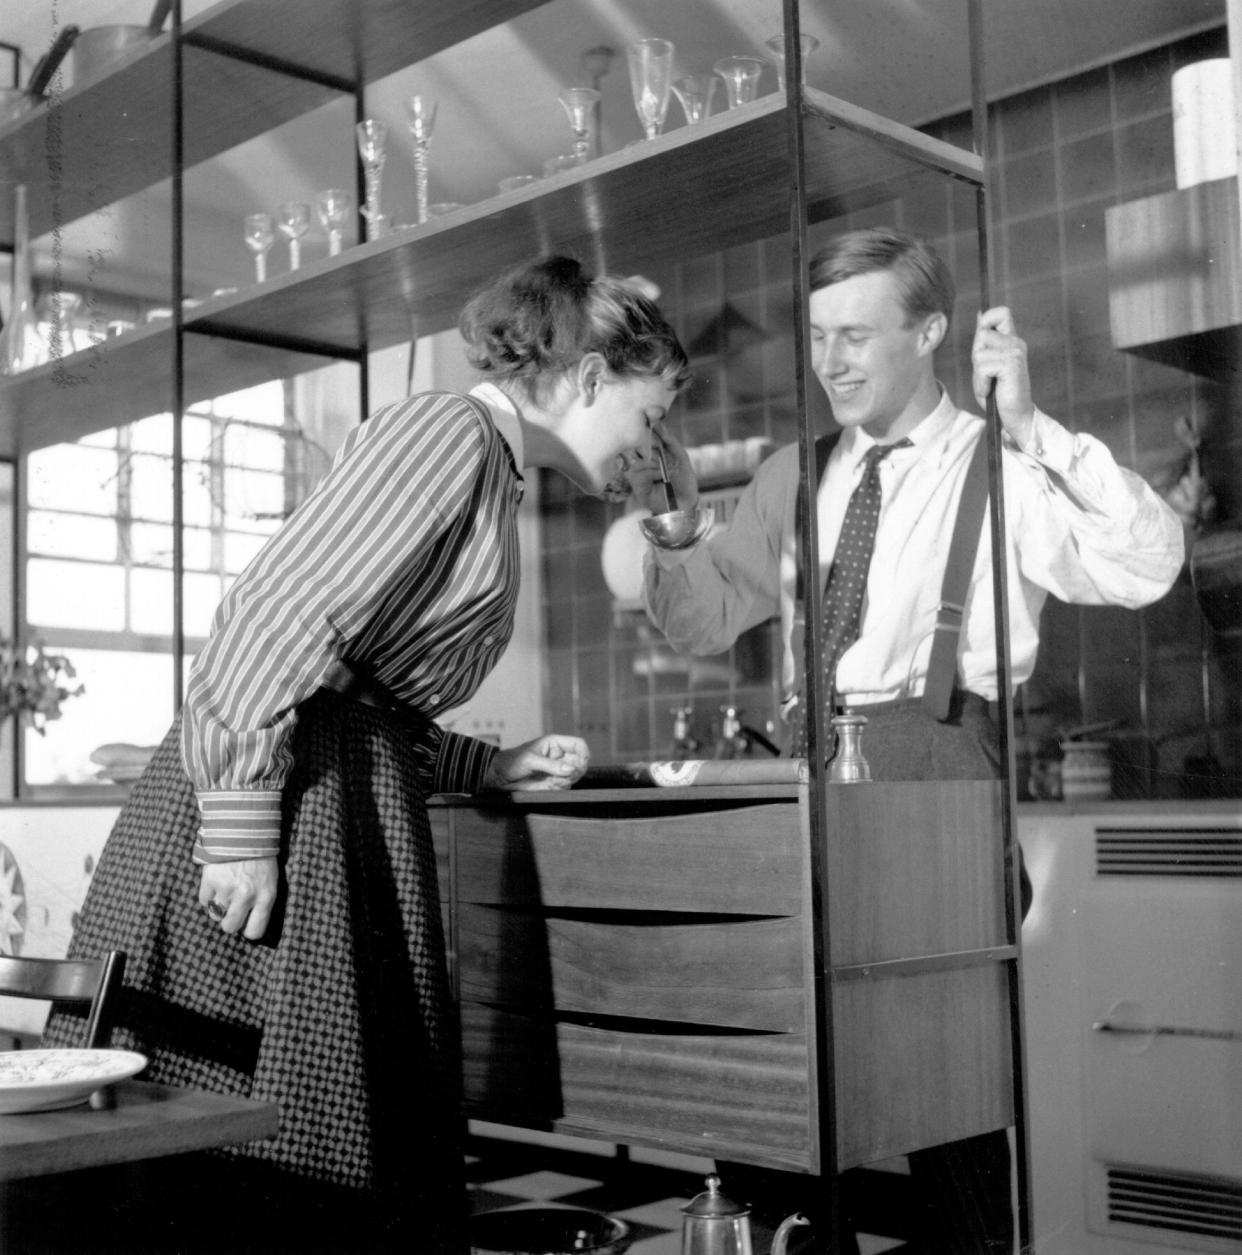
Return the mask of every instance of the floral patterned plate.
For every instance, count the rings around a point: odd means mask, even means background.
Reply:
[[[108,1049],[37,1049],[0,1052],[0,1115],[64,1108],[84,1102],[95,1089],[126,1079],[140,1072],[149,1062],[144,1055],[132,1051]]]

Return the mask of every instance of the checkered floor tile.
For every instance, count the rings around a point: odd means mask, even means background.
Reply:
[[[592,1209],[623,1221],[631,1228],[628,1255],[681,1255],[682,1208],[704,1187],[703,1173],[631,1161],[623,1155],[586,1154],[516,1142],[489,1140],[477,1137],[472,1139],[466,1166],[473,1212],[537,1206],[567,1206]],[[860,1255],[880,1255],[901,1250],[903,1243],[890,1238],[860,1233],[858,1237]],[[756,1225],[754,1233],[756,1255],[768,1255],[772,1235]],[[704,1171],[710,1171],[710,1163],[704,1161]]]

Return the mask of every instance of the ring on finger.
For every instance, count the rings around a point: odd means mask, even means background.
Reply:
[[[212,919],[219,921],[224,919],[227,912],[227,906],[213,899],[206,904],[206,911]]]

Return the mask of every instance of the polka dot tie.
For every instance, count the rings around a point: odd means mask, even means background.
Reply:
[[[835,705],[835,674],[839,658],[858,637],[863,603],[882,500],[879,462],[895,449],[911,445],[908,439],[890,445],[874,446],[865,453],[862,475],[849,500],[824,594],[823,693],[829,718]],[[807,748],[805,705],[801,702],[795,711],[792,755],[805,756]]]

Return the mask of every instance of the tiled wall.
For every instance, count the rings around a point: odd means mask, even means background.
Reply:
[[[989,195],[993,302],[1010,304],[1027,343],[1037,403],[1075,429],[1091,432],[1162,490],[1178,475],[1185,452],[1173,429],[1179,415],[1191,418],[1203,436],[1202,462],[1227,518],[1235,517],[1242,434],[1236,390],[1114,350],[1109,329],[1104,213],[1108,206],[1174,187],[1169,77],[1180,65],[1226,52],[1223,29],[1004,100],[993,109],[992,180]],[[1120,796],[1242,795],[1242,642],[1215,634],[1201,619],[1186,571],[1166,598],[1143,612],[1073,607],[1050,600],[1044,614],[1039,665],[1016,705],[1018,729],[1038,750],[1053,748],[1057,729],[1108,722],[1115,745],[1115,792]],[[755,629],[721,658],[689,660],[673,655],[639,612],[616,610],[601,573],[600,541],[621,508],[578,498],[557,477],[547,477],[544,565],[549,661],[545,706],[550,726],[576,727],[589,739],[598,762],[642,758],[669,752],[674,706],[693,706],[695,732],[710,753],[725,704],[762,731],[776,717],[775,638],[771,624]],[[663,289],[662,302],[692,354],[695,380],[675,410],[676,431],[688,446],[762,434],[781,444],[796,438],[788,241],[778,237],[683,263],[654,277]],[[974,193],[947,180],[927,180],[898,202],[813,227],[811,244],[844,227],[887,221],[933,238],[954,268],[961,294],[953,334],[937,365],[941,378],[959,400],[969,402],[968,345],[979,300]],[[950,119],[933,130],[969,147],[966,119]],[[822,422],[830,421],[817,385],[811,400]]]

